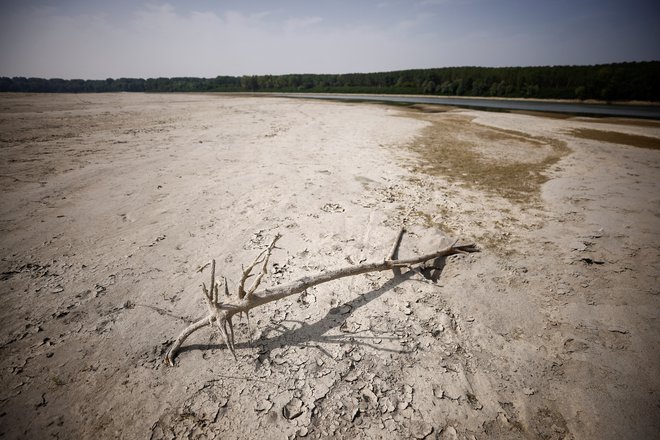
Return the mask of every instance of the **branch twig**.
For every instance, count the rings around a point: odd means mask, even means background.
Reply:
[[[260,293],[256,291],[267,272],[267,264],[277,241],[282,237],[278,233],[267,248],[260,252],[251,265],[244,269],[238,288],[238,301],[225,303],[219,300],[223,299],[218,294],[218,286],[215,280],[215,259],[212,262],[210,291],[203,283],[202,287],[210,314],[185,328],[177,338],[166,355],[165,362],[173,366],[174,359],[182,343],[195,331],[207,325],[211,325],[215,322],[219,329],[228,348],[236,359],[234,333],[232,319],[234,315],[244,313],[248,315],[249,310],[254,308],[304,291],[317,285],[342,278],[366,273],[403,268],[410,268],[417,264],[438,258],[459,253],[477,252],[479,250],[473,244],[461,245],[454,244],[429,254],[402,260],[396,259],[396,254],[405,231],[402,227],[390,251],[383,260],[369,262],[328,271],[312,276],[306,276],[288,284],[264,289]],[[252,271],[258,264],[262,264],[261,270],[253,284],[246,291],[245,286],[246,280],[253,275]],[[225,277],[225,296],[229,295],[227,284]]]

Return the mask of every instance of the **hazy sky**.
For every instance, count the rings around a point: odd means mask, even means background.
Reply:
[[[118,0],[0,1],[0,76],[26,76],[97,79],[124,77],[192,76],[211,77],[219,75],[365,72],[452,66],[504,66],[590,64],[626,61],[660,60],[660,0],[648,0],[283,0],[279,1],[219,0],[160,1]]]

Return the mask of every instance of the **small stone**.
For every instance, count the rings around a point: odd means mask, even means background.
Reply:
[[[221,407],[226,407],[229,401],[229,397],[227,396],[222,396],[218,397],[218,406]],[[272,402],[271,405],[272,407]]]
[[[359,414],[360,412],[359,405],[355,405],[355,406],[351,408],[349,412],[350,418],[351,421],[353,422]]]
[[[412,402],[414,389],[413,388],[413,387],[407,384],[404,384],[403,389],[403,393],[402,402],[404,402],[408,404]]]
[[[283,407],[282,411],[283,415],[286,419],[290,420],[294,419],[299,416],[303,413],[303,402],[298,398],[294,397]]]
[[[390,418],[390,419],[385,420],[384,419],[383,424],[388,432],[391,432],[389,433],[396,431],[398,428],[396,422]]]
[[[377,397],[369,388],[365,387],[362,391],[362,396],[372,403],[374,405],[376,405],[378,401]]]
[[[443,438],[447,439],[448,440],[456,440],[458,439],[458,435],[456,429],[452,426],[448,426],[443,429],[444,434]]]
[[[419,420],[415,420],[411,422],[410,428],[410,432],[412,436],[416,439],[423,439],[430,435],[433,431],[433,426],[423,421]]]
[[[445,312],[442,312],[438,315],[437,320],[440,325],[437,327],[441,328],[440,327],[444,329],[453,329],[453,320],[449,314]]]
[[[522,389],[523,393],[529,396],[533,395],[536,393],[536,389],[526,387]]]
[[[356,381],[359,375],[359,373],[355,370],[351,370],[344,378],[344,380],[348,382],[352,382]]]
[[[392,402],[389,397],[384,397],[379,400],[379,402],[380,412],[383,414],[387,413],[392,412],[395,410],[395,406]]]
[[[287,362],[284,356],[280,354],[276,354],[273,359],[272,362],[278,365],[281,365]]]
[[[266,412],[270,410],[273,405],[273,404],[267,397],[266,399],[262,399],[257,401],[255,405],[255,411],[260,412]]]

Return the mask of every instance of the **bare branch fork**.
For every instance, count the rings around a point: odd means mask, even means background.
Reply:
[[[372,272],[391,270],[397,271],[401,268],[418,269],[414,266],[437,258],[460,253],[476,252],[478,250],[473,244],[461,245],[454,244],[429,254],[402,260],[395,257],[405,230],[401,228],[389,253],[383,260],[369,262],[328,271],[312,276],[306,276],[288,284],[264,289],[256,292],[263,278],[267,273],[267,265],[272,252],[281,235],[276,235],[270,245],[257,256],[251,265],[243,269],[238,289],[238,300],[227,302],[218,294],[220,285],[215,278],[215,259],[211,265],[211,276],[209,289],[204,283],[202,287],[209,313],[207,316],[193,323],[181,332],[166,355],[165,362],[172,366],[175,357],[182,343],[196,330],[215,323],[219,329],[227,346],[236,359],[232,319],[235,315],[243,313],[247,315],[251,309],[304,291],[316,285],[342,278]],[[246,289],[246,281],[253,275],[252,271],[261,263],[261,269],[250,287]],[[230,297],[226,279],[223,278],[225,297]]]

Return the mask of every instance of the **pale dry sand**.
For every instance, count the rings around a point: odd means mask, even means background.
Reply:
[[[377,105],[211,95],[6,95],[0,95],[1,262],[0,435],[6,438],[291,438],[591,439],[656,438],[660,432],[659,266],[660,262],[660,151],[577,138],[571,129],[592,128],[660,138],[660,125],[616,120],[566,119],[460,110],[421,116],[413,111]],[[237,362],[208,326],[187,340],[174,368],[162,364],[163,353],[182,328],[205,313],[200,286],[209,273],[196,271],[213,257],[234,287],[241,270],[278,231],[284,236],[273,258],[267,283],[281,283],[326,269],[384,257],[402,221],[411,226],[402,253],[433,251],[448,236],[478,243],[482,253],[452,257],[434,274],[437,284],[416,275],[371,274],[322,285],[303,295],[259,308],[237,327]],[[540,140],[526,144],[520,133],[564,144],[571,151],[549,168],[537,202],[514,201],[470,183],[475,177],[414,173],[425,160],[409,148],[429,125],[460,122],[475,130],[500,130],[497,146],[467,132],[462,137],[484,161],[541,161],[546,147]],[[514,133],[516,140],[508,149],[500,133]]]

